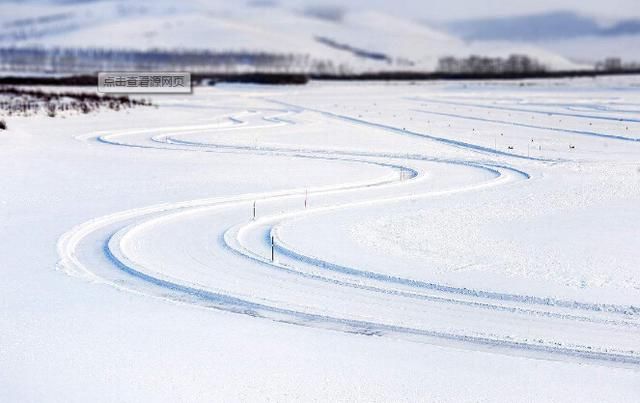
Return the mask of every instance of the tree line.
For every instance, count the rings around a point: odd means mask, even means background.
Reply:
[[[305,54],[238,51],[220,52],[204,50],[123,50],[100,48],[52,48],[30,47],[9,47],[0,49],[0,71],[38,73],[68,73],[85,74],[100,71],[189,71],[195,73],[248,73],[259,72],[282,73],[306,73],[337,74],[351,71],[344,65],[336,64],[330,60],[317,59]]]
[[[458,74],[519,74],[542,73],[547,71],[547,67],[535,59],[526,55],[520,55],[514,54],[505,58],[499,57],[487,57],[475,55],[461,58],[450,56],[440,58],[437,67],[437,71],[441,73]]]

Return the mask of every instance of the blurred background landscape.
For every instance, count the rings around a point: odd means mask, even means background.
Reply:
[[[335,1],[272,0],[210,1],[131,1],[110,0],[106,1],[5,1],[0,3],[0,75],[90,73],[106,70],[185,70],[197,73],[249,73],[254,72],[344,75],[383,72],[514,73],[544,71],[631,70],[640,68],[640,4],[637,0],[587,1],[514,1],[507,3],[495,1],[352,1],[341,5]]]

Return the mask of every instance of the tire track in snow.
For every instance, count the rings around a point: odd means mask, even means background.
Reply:
[[[560,160],[547,159],[543,158],[533,157],[507,152],[471,143],[414,131],[401,128],[390,125],[374,122],[363,119],[313,108],[298,105],[271,99],[267,101],[274,103],[299,111],[311,111],[327,117],[358,124],[364,126],[380,129],[397,134],[422,138],[446,145],[465,150],[487,155],[504,156],[533,161],[546,162],[559,162]]]
[[[597,132],[589,131],[556,128],[556,127],[536,125],[524,123],[477,117],[457,114],[452,113],[438,112],[419,109],[412,109],[413,111],[421,113],[439,116],[451,117],[459,119],[476,121],[499,124],[503,125],[536,129],[579,135],[583,135],[610,139],[636,142],[640,141],[640,138],[634,138],[623,136],[606,134]]]
[[[629,118],[611,117],[596,115],[591,115],[552,111],[554,112],[526,108],[522,108],[503,106],[489,105],[452,101],[429,99],[421,97],[409,97],[408,100],[432,103],[468,107],[505,111],[523,112],[540,115],[551,116],[560,116],[581,118],[611,121],[635,123],[640,123],[640,119]]]
[[[232,308],[251,314],[257,311],[270,312],[268,316],[283,316],[282,318],[270,317],[284,322],[332,328],[345,327],[341,330],[367,334],[381,334],[394,333],[435,338],[483,346],[502,347],[509,349],[524,350],[529,353],[558,353],[568,356],[587,358],[622,363],[638,364],[638,359],[632,355],[607,352],[599,352],[587,351],[583,348],[574,348],[545,346],[458,334],[428,331],[397,326],[392,326],[365,321],[358,321],[294,311],[238,299],[233,296],[210,292],[200,288],[161,279],[135,269],[135,262],[127,261],[126,256],[118,256],[116,242],[119,238],[115,234],[105,247],[105,252],[121,269],[145,281],[179,293],[183,293],[212,302],[221,304],[220,309]],[[139,223],[140,218],[160,213],[170,213],[177,209],[188,209],[208,207],[207,202],[197,201],[172,206],[164,205],[123,213],[110,218],[99,219],[64,236],[59,244],[59,253],[68,259],[61,259],[60,267],[68,267],[69,264],[82,266],[81,262],[73,260],[75,249],[87,233],[103,227],[104,223],[114,224],[114,220],[129,219]],[[348,158],[326,157],[331,151],[292,149],[278,149],[277,147],[257,148],[243,146],[204,144],[175,140],[175,129],[167,129],[168,136],[156,136],[152,141],[174,145],[203,148],[212,152],[221,152],[230,151],[244,153],[249,152],[296,156],[309,158],[350,161]],[[340,155],[350,157],[352,162],[363,157],[412,159],[405,155],[365,153],[350,153],[342,151]],[[115,135],[107,136],[102,135],[98,140],[107,143],[128,146],[147,148],[175,149],[145,144],[140,145],[117,142],[112,139]],[[261,195],[262,199],[301,196],[302,189],[278,195]],[[240,203],[255,199],[257,194],[223,201],[220,203]],[[313,190],[317,195],[326,192],[339,192],[346,189]],[[399,128],[381,126],[392,132],[405,134]],[[144,131],[121,133],[116,136],[149,133]],[[361,186],[384,186],[390,183],[380,182]],[[450,161],[451,163],[472,164],[466,161]],[[397,169],[412,170],[404,166],[395,165]],[[412,156],[416,159],[430,160],[422,156]],[[206,132],[209,128],[202,128],[202,132]],[[281,124],[281,121],[271,123]],[[193,132],[183,131],[184,134]],[[461,146],[468,149],[466,144]],[[371,163],[371,161],[358,161]]]
[[[330,324],[334,325],[339,324],[343,325],[350,324],[350,331],[363,331],[360,327],[365,326],[367,332],[375,332],[380,335],[386,334],[390,332],[413,335],[419,335],[442,338],[449,340],[464,340],[472,343],[485,345],[490,339],[492,345],[505,348],[524,347],[527,343],[484,337],[480,338],[457,334],[437,332],[424,332],[418,329],[394,326],[394,327],[374,322],[355,321],[324,315],[314,315],[304,311],[293,311],[289,309],[284,310],[277,305],[273,306],[245,299],[234,300],[235,304],[241,303],[255,315],[255,309],[260,309],[260,316],[271,317],[265,312],[292,315],[297,318],[316,321],[323,319],[323,325]],[[127,236],[138,238],[130,233],[135,230],[146,230],[145,226],[156,223],[138,223],[117,233],[109,241],[110,254],[128,271],[149,280],[148,269],[131,259],[121,251],[120,245]],[[202,286],[186,285],[182,282],[160,276],[161,284],[169,283],[173,289],[185,291],[207,300],[229,303],[227,294],[213,293]],[[551,346],[538,345],[529,351],[546,352],[554,352],[566,355],[580,356],[580,351],[588,351],[584,357],[596,359],[604,359],[602,352],[594,355],[589,351],[590,347],[576,348],[555,348]],[[608,357],[615,362],[633,362],[629,355],[615,353]],[[284,268],[280,265],[265,261],[268,266]],[[177,214],[189,214],[191,212],[178,212]],[[298,323],[288,318],[287,322]],[[161,221],[169,217],[159,217]],[[159,276],[149,276],[156,280]],[[290,272],[290,267],[284,269]],[[334,280],[333,284],[340,284]],[[380,292],[385,292],[385,290],[376,290]],[[308,326],[308,323],[301,323]],[[312,326],[317,326],[316,322]]]

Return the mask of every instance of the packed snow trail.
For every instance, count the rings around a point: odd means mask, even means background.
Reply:
[[[548,131],[598,137],[615,140],[632,141],[640,141],[640,138],[635,138],[624,136],[619,136],[596,132],[579,130],[563,129],[555,127],[536,125],[527,123],[523,123],[494,119],[461,115],[452,113],[436,112],[432,111],[415,109],[416,112],[439,116],[483,122],[521,127],[533,129],[540,129]]]
[[[278,225],[313,214],[328,214],[337,209],[371,208],[383,210],[390,204],[502,186],[518,186],[530,175],[502,164],[461,159],[442,159],[420,153],[387,153],[322,149],[310,147],[258,146],[201,140],[202,136],[229,130],[255,130],[296,124],[295,114],[307,109],[325,117],[347,120],[392,134],[410,135],[450,146],[493,155],[539,160],[452,140],[299,106],[263,117],[260,111],[237,113],[210,124],[166,128],[161,130],[139,129],[93,136],[103,143],[129,147],[184,151],[238,153],[325,160],[337,164],[363,164],[385,168],[388,173],[375,179],[317,188],[313,187],[158,205],[121,212],[87,222],[71,230],[59,240],[60,270],[142,294],[252,315],[289,323],[373,335],[401,337],[417,341],[545,358],[586,359],[609,365],[640,365],[637,307],[552,299],[546,296],[503,294],[471,288],[461,289],[440,284],[424,283],[339,265],[299,252],[279,235]],[[454,174],[451,183],[431,187],[430,175]],[[252,221],[251,206],[258,203],[260,214]],[[197,139],[185,140],[177,138],[188,135]],[[92,136],[81,136],[80,140],[88,141]],[[311,207],[307,208],[307,197],[311,196]]]
[[[528,114],[531,114],[547,116],[560,116],[581,118],[621,122],[625,122],[640,123],[640,119],[620,117],[616,117],[587,114],[560,112],[556,110],[550,111],[520,107],[490,105],[475,103],[444,100],[429,98],[419,98],[408,98],[410,99],[424,102],[460,106],[470,108],[488,109],[502,111],[524,112]],[[638,113],[638,111],[628,111],[631,113]],[[555,105],[551,104],[551,106],[559,106]],[[565,107],[565,105],[561,105],[560,106]],[[615,110],[615,112],[621,112],[616,110]]]

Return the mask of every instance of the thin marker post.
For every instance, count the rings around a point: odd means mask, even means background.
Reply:
[[[274,238],[275,237],[271,236],[271,261],[274,262]]]

